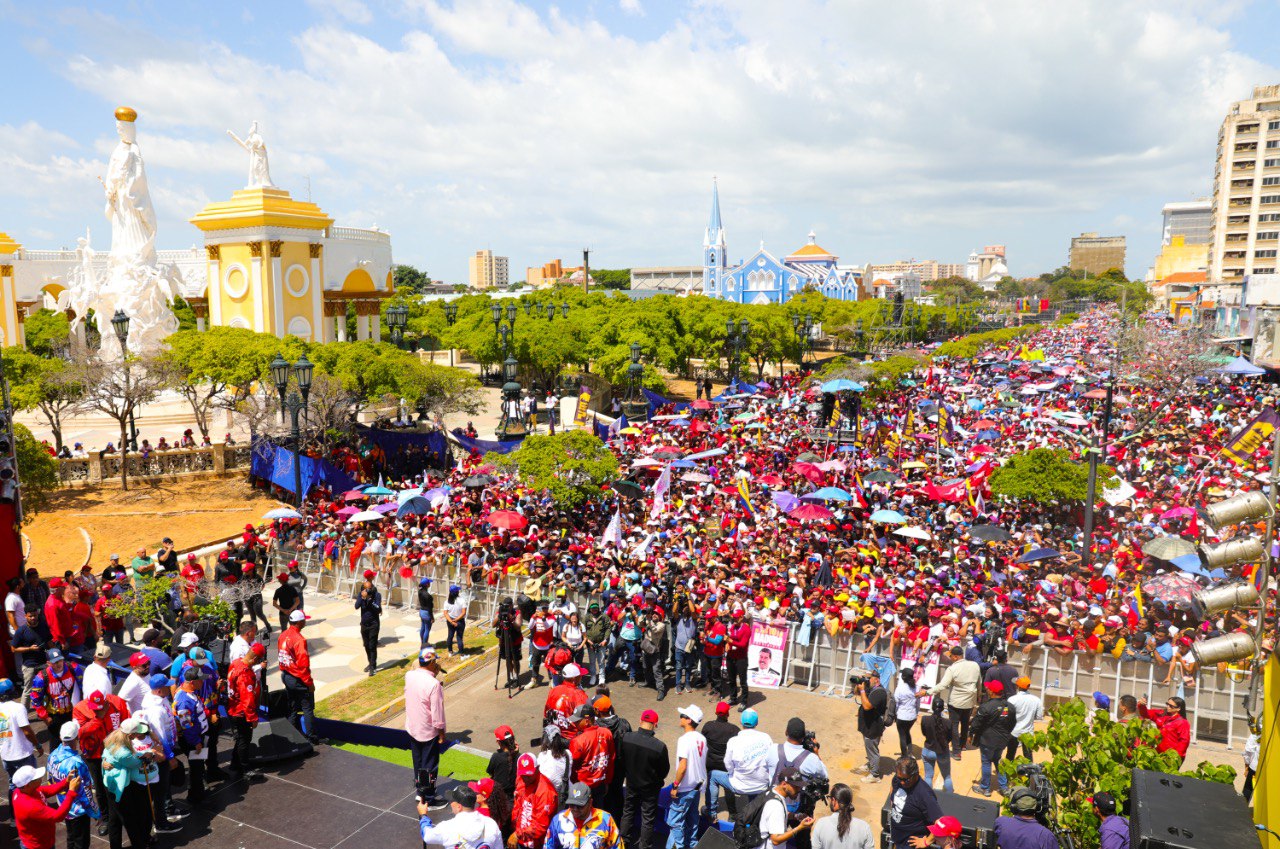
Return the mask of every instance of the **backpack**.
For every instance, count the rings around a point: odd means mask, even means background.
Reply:
[[[771,790],[755,798],[740,811],[734,821],[732,836],[737,849],[755,849],[766,839],[759,829],[765,804],[771,799],[778,799],[785,806],[785,802],[776,793]]]
[[[810,753],[807,749],[802,751],[794,760],[788,761],[785,756],[785,751],[784,744],[777,744],[777,760],[774,774],[772,780],[775,785],[784,769],[794,768],[798,770],[800,766],[808,757]]]

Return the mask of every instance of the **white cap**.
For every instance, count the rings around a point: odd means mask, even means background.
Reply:
[[[700,724],[703,718],[703,710],[695,704],[690,705],[678,709],[678,714],[688,718],[696,724]]]
[[[562,668],[562,676],[565,678],[578,678],[581,674],[581,670],[575,663],[569,663]]]
[[[44,768],[31,766],[27,765],[18,769],[14,775],[12,781],[14,787],[21,788],[34,781],[38,781],[46,776],[46,771]]]
[[[62,725],[59,733],[60,739],[64,742],[69,742],[78,739],[80,731],[80,725],[78,721],[74,720],[70,720]]]
[[[301,622],[307,619],[306,615],[301,609],[290,612],[289,621],[290,623]]]
[[[193,632],[188,632],[183,634],[179,641],[179,647],[184,648],[188,648],[195,645],[198,641],[197,635]]]
[[[431,646],[427,646],[422,648],[419,654],[419,658],[420,662],[425,663],[437,658],[437,653],[435,648]]]

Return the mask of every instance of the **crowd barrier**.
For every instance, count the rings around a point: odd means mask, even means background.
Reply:
[[[1077,652],[1066,654],[1038,647],[1025,654],[1015,646],[1009,661],[1032,681],[1031,691],[1042,696],[1047,707],[1077,697],[1090,703],[1095,692],[1107,694],[1114,704],[1122,694],[1143,697],[1158,709],[1168,697],[1181,695],[1187,703],[1192,739],[1224,743],[1231,749],[1242,745],[1249,734],[1244,702],[1250,685],[1246,674],[1223,674],[1214,669],[1200,670],[1192,685],[1183,685],[1176,673],[1168,684],[1162,683],[1169,667],[1138,660],[1123,661],[1108,655]],[[418,580],[430,576],[437,620],[441,616],[450,583],[459,585],[468,604],[468,627],[487,629],[502,598],[513,598],[523,590],[527,575],[504,575],[496,585],[468,586],[461,556],[425,569],[420,564],[411,578],[400,577],[396,558],[363,556],[356,569],[349,567],[349,551],[339,551],[332,569],[326,569],[316,548],[281,549],[272,556],[271,566],[296,558],[309,583],[309,591],[354,598],[364,569],[375,568],[387,604],[416,609]],[[862,659],[863,654],[889,656],[890,648],[888,638],[868,647],[860,634],[836,633],[791,623],[783,663],[783,684],[829,698],[851,700],[854,692],[849,677],[867,671]],[[591,596],[575,591],[570,597],[582,612]],[[945,673],[945,660],[937,675]]]

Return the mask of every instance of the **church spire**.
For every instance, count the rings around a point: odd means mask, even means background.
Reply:
[[[718,183],[713,177],[713,193],[711,213],[704,240],[703,293],[719,298],[719,283],[727,261],[727,248],[724,228],[722,223],[718,193]]]
[[[719,246],[725,246],[725,236],[721,216],[718,192],[718,181],[713,176],[713,193],[711,213],[704,241],[704,247]]]

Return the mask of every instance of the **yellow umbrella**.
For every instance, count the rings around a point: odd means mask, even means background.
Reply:
[[[620,430],[619,433],[627,435],[638,435],[642,432],[638,428],[632,427],[627,427]]]
[[[914,469],[927,468],[926,464],[920,461],[910,461],[905,463],[900,467],[903,469]]]

